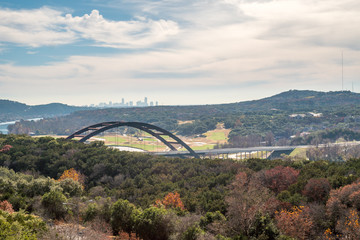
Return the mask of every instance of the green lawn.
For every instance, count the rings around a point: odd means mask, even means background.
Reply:
[[[306,148],[298,148],[294,149],[289,156],[292,157],[302,158],[304,159],[308,158],[306,156]]]
[[[192,146],[191,148],[194,150],[202,150],[213,149],[215,145],[216,144],[205,144],[207,145],[197,146]],[[180,151],[188,151],[184,148],[181,148]]]
[[[215,145],[216,144],[205,144],[207,145],[200,146],[196,146],[190,147],[194,150],[202,150],[213,149]]]
[[[216,141],[227,141],[227,138],[225,132],[219,131],[215,131],[217,132],[209,132],[204,135],[206,135],[208,139]]]
[[[119,143],[123,143],[128,141],[128,139],[126,137],[122,136],[103,136],[98,138],[106,139],[105,140],[107,144],[109,142],[115,143],[117,142]]]

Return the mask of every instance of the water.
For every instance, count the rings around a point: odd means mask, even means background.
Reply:
[[[0,133],[4,134],[8,134],[8,130],[7,127],[12,124],[14,124],[19,121],[21,120],[18,120],[14,121],[4,122],[0,123]],[[44,118],[35,118],[31,119],[27,119],[27,121],[37,121],[42,119]]]
[[[10,122],[4,122],[0,123],[0,133],[4,134],[8,134],[8,130],[7,129],[8,125],[15,124],[16,121],[12,121]]]
[[[123,146],[112,146],[111,147],[120,150],[118,151],[123,151],[138,152],[144,152],[146,151],[141,149],[129,147]]]

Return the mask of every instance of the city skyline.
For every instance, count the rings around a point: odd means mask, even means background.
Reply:
[[[87,105],[91,103],[104,102],[121,96],[127,99],[139,99],[144,96],[171,105],[219,104],[264,98],[291,89],[325,91],[353,90],[357,93],[360,88],[360,45],[359,41],[360,3],[356,0],[335,1],[285,0],[224,0],[174,1],[117,0],[105,1],[90,0],[69,1],[52,1],[0,0],[0,95],[2,99],[8,99],[33,105],[60,102],[72,105]]]
[[[104,102],[100,102],[99,104],[93,104],[85,105],[83,106],[92,107],[106,108],[109,107],[142,107],[153,106],[157,106],[159,105],[158,101],[153,101],[155,100],[148,101],[148,97],[144,97],[144,101],[139,100],[135,102],[133,100],[127,101],[126,102],[124,97],[123,99],[122,97],[121,102],[118,102],[108,101],[108,103]]]

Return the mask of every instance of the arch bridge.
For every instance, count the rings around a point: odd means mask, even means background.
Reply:
[[[177,151],[177,149],[174,145],[178,144],[185,148],[189,152],[188,154],[196,158],[200,158],[198,154],[179,138],[170,132],[166,130],[151,124],[139,122],[133,122],[117,121],[115,122],[105,122],[96,124],[89,126],[77,131],[71,135],[66,138],[68,139],[72,139],[76,137],[80,138],[79,142],[84,142],[90,138],[101,133],[110,129],[124,126],[131,127],[141,130],[148,133],[156,138],[166,145],[172,151]],[[165,139],[166,136],[172,140],[170,141]]]

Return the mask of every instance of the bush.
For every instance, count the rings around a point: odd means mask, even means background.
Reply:
[[[115,202],[111,209],[111,223],[114,234],[118,234],[120,231],[124,231],[128,233],[130,237],[131,232],[134,230],[135,226],[136,219],[140,213],[140,211],[132,204],[128,202],[130,201],[120,199],[116,202]]]
[[[23,212],[10,213],[0,210],[0,239],[32,240],[36,240],[40,235],[46,231],[46,224],[39,217],[32,215],[26,214]]]
[[[65,202],[66,204],[67,199],[63,193],[58,190],[53,190],[49,192],[44,194],[42,200],[42,205],[43,205],[45,209],[47,209],[49,216],[53,218],[59,219],[64,217],[66,213],[66,209],[64,205]]]
[[[146,209],[138,216],[137,220],[136,229],[136,233],[144,240],[168,240],[170,235],[174,232],[174,224],[171,212],[167,211],[166,209],[154,207],[151,207]]]

